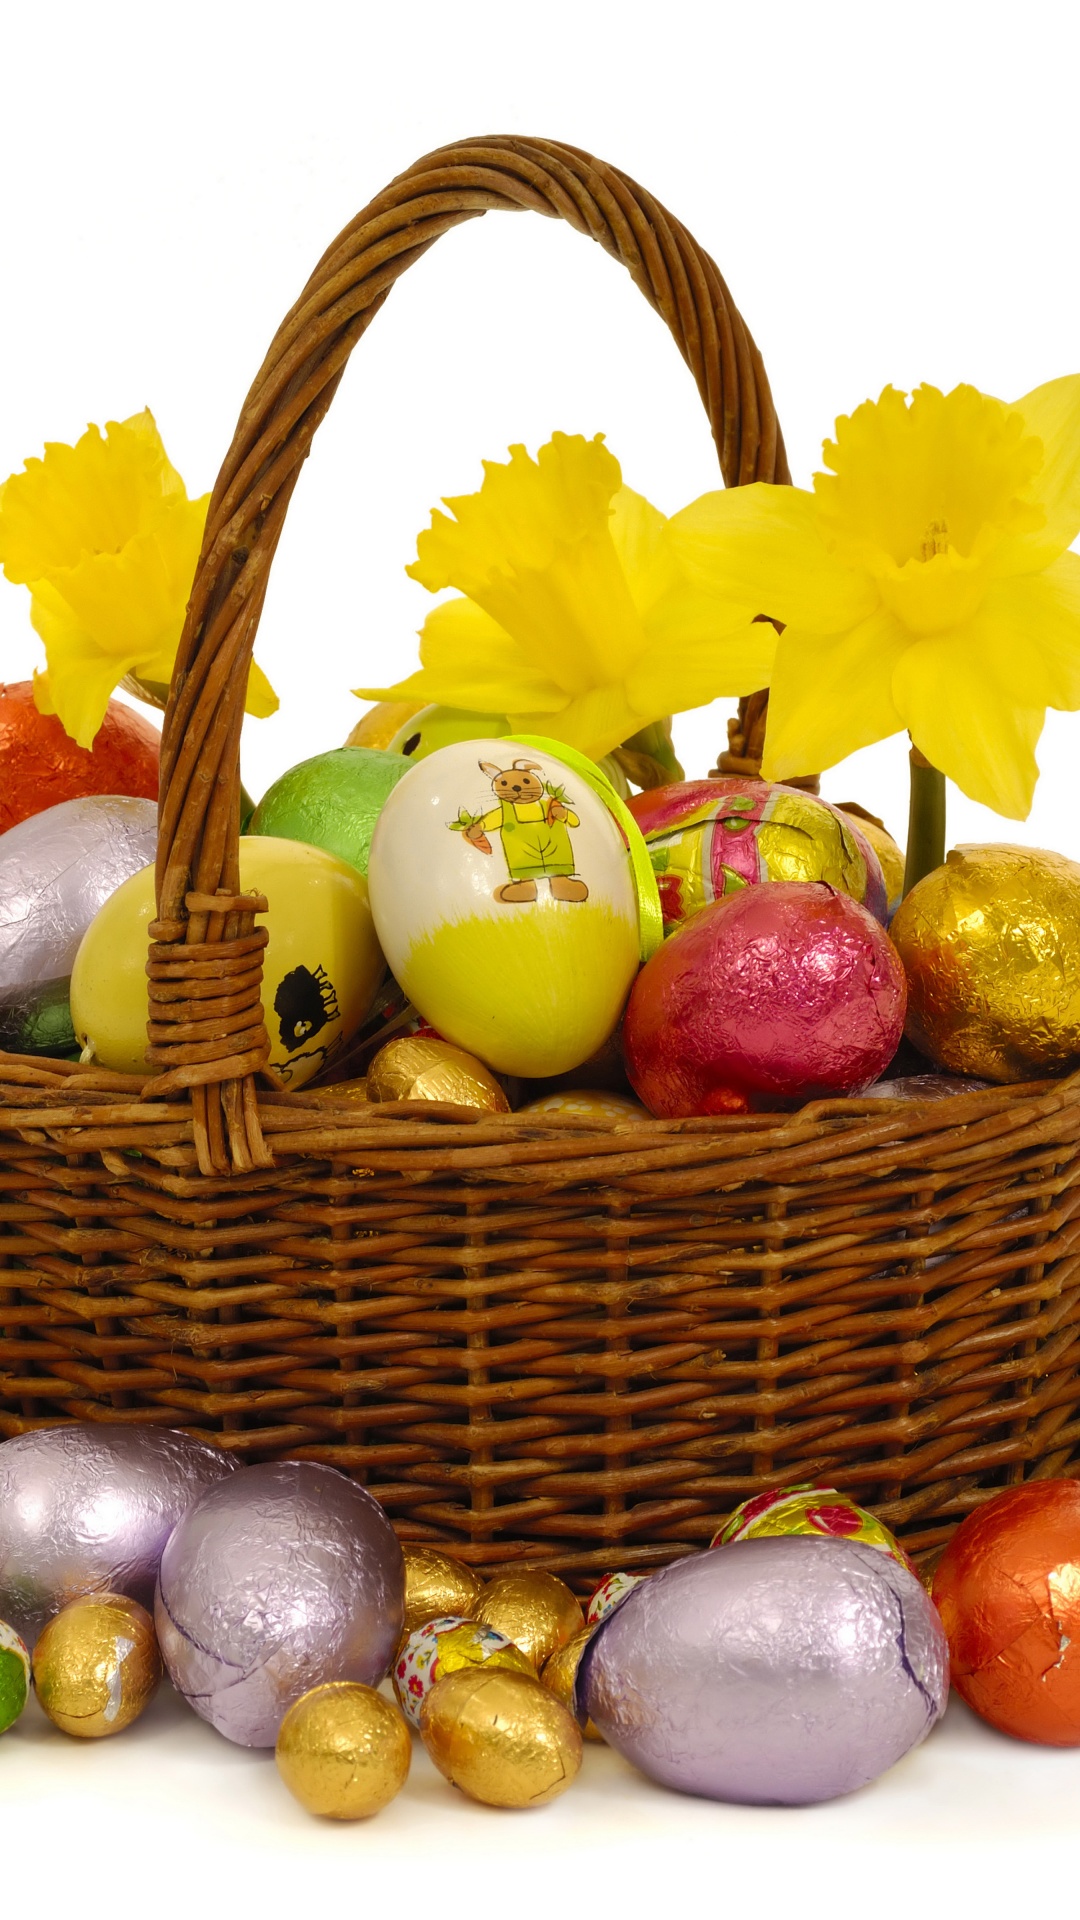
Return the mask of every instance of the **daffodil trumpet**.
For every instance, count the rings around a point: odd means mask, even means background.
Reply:
[[[1080,529],[1080,375],[1049,382],[1011,405],[962,385],[947,394],[925,385],[909,397],[891,388],[838,421],[811,491],[759,483],[704,496],[669,521],[669,537],[691,583],[733,603],[748,600],[783,623],[772,674],[762,775],[781,782],[810,765],[822,769],[904,728],[917,751],[913,798],[911,876],[943,850],[942,774],[973,799],[1013,819],[1028,816],[1038,775],[1035,751],[1047,708],[1080,709],[1080,556],[1068,550]]]

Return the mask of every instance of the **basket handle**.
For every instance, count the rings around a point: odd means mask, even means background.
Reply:
[[[616,258],[667,323],[692,373],[710,421],[725,484],[789,480],[784,449],[761,357],[712,259],[656,200],[624,174],[576,148],[545,140],[498,136],[454,143],[422,158],[374,199],[334,241],[283,322],[248,395],[214,490],[171,686],[162,739],[156,920],[150,928],[148,1058],[165,1071],[149,1083],[154,1099],[189,1090],[199,1166],[204,1173],[241,1172],[272,1164],[258,1124],[254,1076],[266,1071],[269,1049],[260,1000],[262,930],[253,921],[267,905],[239,893],[239,750],[247,671],[274,554],[296,479],[353,349],[402,273],[446,231],[491,210],[528,210],[565,220]]]

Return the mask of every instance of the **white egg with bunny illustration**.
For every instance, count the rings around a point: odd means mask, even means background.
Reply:
[[[379,939],[394,974],[422,1016],[444,1036],[501,1072],[530,1078],[557,1074],[581,1064],[612,1035],[637,970],[639,954],[638,897],[628,848],[616,819],[586,779],[552,754],[505,739],[481,739],[446,746],[412,768],[388,796],[376,825],[369,861],[370,900]]]

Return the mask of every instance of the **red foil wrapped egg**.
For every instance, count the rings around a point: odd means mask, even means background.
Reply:
[[[110,794],[157,800],[160,735],[147,720],[118,701],[111,701],[91,750],[80,747],[69,737],[57,716],[41,714],[35,703],[31,681],[0,685],[0,833],[55,804],[90,795]]]
[[[887,890],[879,857],[853,818],[812,794],[785,785],[735,777],[674,783],[633,796],[629,804],[645,838],[658,883],[666,929],[678,925],[705,906],[761,882],[824,882],[861,903],[883,924],[887,916]]]
[[[858,1093],[873,1083],[894,1055],[903,1030],[907,987],[901,962],[884,930],[865,908],[825,884],[777,883],[749,888],[701,910],[671,936],[642,969],[631,993],[624,1022],[624,1047],[629,1078],[639,1096],[657,1117],[681,1117],[734,1109],[739,1098],[765,1104]]]
[[[971,1708],[999,1730],[1030,1742],[1065,1747],[1080,1746],[1080,1487],[1075,1480],[1045,1480],[1010,1487],[970,1515],[958,1529],[934,1571],[933,1592],[949,1642],[953,1685]]]

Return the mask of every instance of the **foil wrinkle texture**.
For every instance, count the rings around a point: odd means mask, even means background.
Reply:
[[[82,936],[104,902],[125,879],[153,862],[156,850],[157,806],[152,800],[114,795],[94,795],[70,800],[31,816],[0,836],[0,994],[69,977]]]

